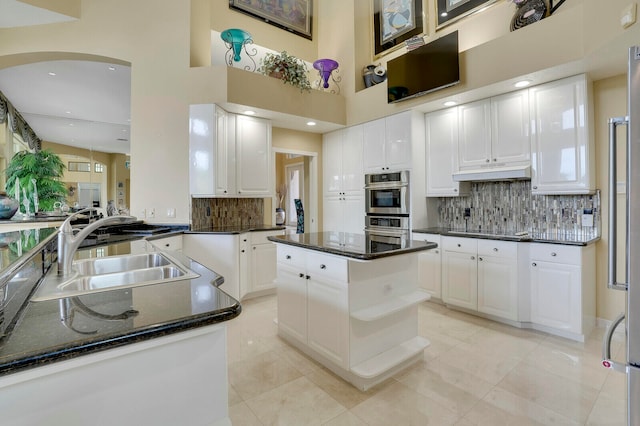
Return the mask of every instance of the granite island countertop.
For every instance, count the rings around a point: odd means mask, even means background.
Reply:
[[[56,235],[54,229],[45,228],[0,234],[0,285],[4,297],[0,312],[0,376],[80,356],[172,334],[229,320],[241,313],[241,304],[218,288],[224,278],[178,252],[171,252],[171,257],[200,276],[196,278],[130,288],[116,289],[70,298],[34,302],[30,300],[46,271],[55,273],[55,251]],[[113,244],[95,243],[78,250],[77,255],[82,258],[154,251],[159,250],[139,236],[133,236],[130,240]]]
[[[321,232],[317,233],[291,234],[279,236],[271,236],[267,239],[276,243],[286,244],[303,248],[360,260],[370,260],[420,251],[432,249],[437,247],[437,243],[408,239],[403,241],[402,247],[398,248],[385,247],[372,244],[368,237],[364,234],[337,232]]]
[[[282,230],[286,229],[285,226],[279,225],[270,225],[262,224],[260,225],[245,225],[223,226],[213,226],[196,228],[184,231],[185,234],[205,233],[216,234],[239,234],[249,232],[271,231]]]

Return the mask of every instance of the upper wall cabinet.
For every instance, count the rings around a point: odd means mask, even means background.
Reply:
[[[584,74],[534,87],[529,90],[530,110],[532,125],[532,194],[579,194],[595,192],[595,175],[594,144],[591,128],[593,122],[592,111],[589,103],[590,83]]]
[[[267,120],[231,114],[212,104],[190,105],[189,147],[190,153],[190,194],[195,197],[268,197],[273,195],[273,174],[271,156],[271,123]]]
[[[528,91],[524,90],[503,95],[463,105],[458,107],[459,123],[459,141],[458,150],[460,170],[475,169],[487,167],[497,167],[529,164],[530,158],[529,111]]]
[[[411,158],[412,132],[412,113],[408,111],[364,124],[364,171],[367,173],[377,173],[394,170],[410,170],[412,165]]]
[[[458,144],[458,109],[456,107],[425,114],[426,148],[426,197],[460,196],[468,192],[469,184],[454,181],[452,176],[454,172],[458,171],[458,158],[457,154]]]

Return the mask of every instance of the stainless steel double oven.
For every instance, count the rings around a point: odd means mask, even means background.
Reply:
[[[406,247],[410,237],[410,202],[409,171],[392,172],[371,174],[365,175],[365,233],[369,249],[373,251],[381,251]]]

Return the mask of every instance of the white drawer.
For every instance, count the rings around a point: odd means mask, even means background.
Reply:
[[[161,250],[165,250],[180,251],[182,250],[182,234],[178,235],[172,236],[149,241],[151,244]]]
[[[348,262],[346,259],[320,253],[320,252],[307,251],[306,256],[306,270],[311,279],[327,279],[344,282],[348,282]]]
[[[581,263],[582,248],[578,246],[567,246],[555,244],[548,244],[532,243],[530,249],[530,256],[531,260],[545,261],[550,262],[559,263],[580,265]]]
[[[516,242],[493,240],[479,239],[477,242],[478,247],[477,251],[478,255],[489,256],[498,256],[504,258],[517,258],[517,253],[518,243]]]
[[[441,242],[441,238],[442,238],[440,234],[420,233],[416,232],[412,232],[412,239],[415,240],[431,242],[435,242],[436,243],[440,246]]]
[[[305,251],[299,248],[290,245],[284,244],[276,244],[277,248],[277,261],[278,263],[287,265],[293,268],[299,269],[302,273],[305,269]]]
[[[254,231],[247,233],[251,245],[273,243],[266,238],[270,236],[284,235],[284,230],[271,230],[269,231]],[[243,238],[247,238],[247,236],[243,234]]]
[[[470,238],[450,237],[442,237],[442,249],[450,251],[470,253],[477,253],[477,245],[478,239]]]

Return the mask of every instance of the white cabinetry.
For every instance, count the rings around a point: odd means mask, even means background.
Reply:
[[[458,171],[458,111],[456,107],[425,114],[426,146],[426,197],[458,196],[468,193],[469,187],[468,183],[461,183],[453,180],[453,173]]]
[[[527,90],[502,95],[459,106],[459,170],[484,168],[489,167],[493,168],[517,165],[527,165],[530,161],[529,109],[528,96]]]
[[[518,320],[518,243],[514,242],[451,237],[443,237],[442,295],[444,303],[514,321]]]
[[[595,178],[594,145],[591,128],[593,120],[592,111],[589,100],[590,84],[585,75],[577,76],[534,87],[529,90],[530,110],[532,125],[532,194],[566,194],[591,193],[595,191]]]
[[[531,321],[536,325],[543,326],[543,330],[549,331],[562,336],[584,341],[595,325],[595,246],[578,247],[543,244],[532,244],[530,254],[531,314]]]
[[[412,146],[412,112],[405,112],[376,120],[364,124],[364,171],[367,173],[378,173],[392,170],[396,171],[401,170],[408,170],[412,168],[411,148]]]
[[[324,215],[324,223],[323,227],[325,231],[335,231],[361,233],[364,228],[364,173],[362,164],[363,152],[363,129],[362,124],[342,130],[331,132],[323,136]]]
[[[432,298],[442,299],[441,284],[441,264],[442,260],[441,253],[441,236],[437,234],[430,234],[413,232],[412,238],[415,240],[434,242],[438,244],[437,248],[421,252],[418,255],[419,268],[418,269],[419,284],[421,288],[429,293]]]
[[[148,241],[151,244],[161,250],[178,251],[182,251],[182,234],[174,235],[161,238],[156,238]]]
[[[190,153],[190,193],[195,197],[267,197],[272,195],[273,172],[271,162],[271,124],[268,120],[231,114],[212,104],[190,105],[189,147]]]
[[[257,231],[238,234],[210,233],[189,233],[183,235],[183,253],[224,277],[224,283],[219,287],[224,291],[239,301],[249,296],[256,296],[271,292],[275,289],[275,245],[266,239],[268,236],[284,234],[284,230],[275,230],[273,231]]]
[[[354,261],[347,258],[291,246],[286,244],[277,244],[278,268],[277,274],[278,322],[279,335],[360,389],[365,390],[382,381],[403,367],[421,358],[424,348],[430,343],[418,335],[418,303],[429,299],[429,295],[417,287],[417,253],[387,257],[370,261]]]

